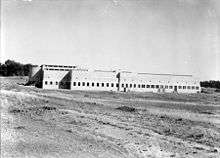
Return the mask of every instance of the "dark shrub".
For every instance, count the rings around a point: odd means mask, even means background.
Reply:
[[[135,112],[137,110],[135,108],[126,106],[122,106],[115,109],[127,112]]]

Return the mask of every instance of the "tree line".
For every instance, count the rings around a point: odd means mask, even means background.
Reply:
[[[215,88],[220,89],[220,81],[217,81],[211,80],[209,81],[204,81],[200,82],[201,87],[211,88]]]
[[[12,60],[6,60],[5,63],[0,63],[0,76],[28,76],[32,66],[32,64],[22,64],[18,62],[16,62]]]

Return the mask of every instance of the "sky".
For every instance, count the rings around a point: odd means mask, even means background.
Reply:
[[[1,11],[1,62],[10,59],[23,63],[42,64],[51,64],[76,65],[85,68],[103,69],[110,70],[119,69],[137,72],[162,73],[183,74],[191,74],[202,80],[220,80],[220,0],[2,0]]]

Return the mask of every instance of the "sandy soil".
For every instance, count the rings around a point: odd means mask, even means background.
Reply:
[[[54,157],[91,158],[95,157],[102,158],[117,158],[144,157],[155,158],[178,157],[196,157],[200,158],[215,157],[220,157],[220,94],[164,94],[142,93],[91,92],[60,90],[44,90],[33,87],[26,87],[21,84],[26,82],[23,78],[1,78],[1,157],[22,157],[28,158],[43,157],[50,158]]]

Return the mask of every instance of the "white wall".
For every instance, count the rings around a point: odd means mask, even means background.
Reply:
[[[117,73],[115,72],[102,72],[92,71],[88,71],[72,70],[71,85],[71,90],[87,90],[104,91],[117,91],[117,89],[116,84],[118,83],[118,79],[116,77]],[[85,83],[85,86],[82,86],[83,82]],[[112,82],[114,85],[114,87],[111,86]],[[102,87],[102,83],[104,83],[104,87]],[[76,84],[76,86],[74,86],[74,81]],[[80,81],[80,86],[78,86],[78,84]],[[99,83],[99,87],[98,88],[97,83]],[[109,85],[109,87],[107,87],[107,82]],[[87,83],[89,83],[89,86],[87,86]],[[94,86],[92,86],[92,83],[94,83]]]
[[[200,83],[196,79],[191,76],[185,76],[165,75],[156,75],[144,74],[126,73],[122,73],[120,74],[121,80],[120,78],[121,86],[120,91],[124,91],[124,88],[122,88],[122,84],[133,84],[131,89],[129,85],[129,87],[125,89],[128,91],[149,92],[167,92],[169,93],[174,92],[174,86],[177,86],[177,92],[180,93],[196,93],[201,91]],[[190,86],[190,88],[192,88],[192,86],[197,87],[199,87],[199,89],[183,89],[183,86]],[[147,88],[147,85],[159,85],[159,88]],[[142,85],[140,86],[142,87],[143,83],[145,86],[145,88],[140,88],[137,87],[138,84]],[[134,88],[134,83],[135,85],[136,83],[136,88]],[[169,86],[172,86],[172,89],[169,88]],[[168,88],[165,88],[165,86],[168,86]],[[181,86],[181,89],[179,89],[179,86]],[[161,87],[162,85],[163,87],[163,88]]]

